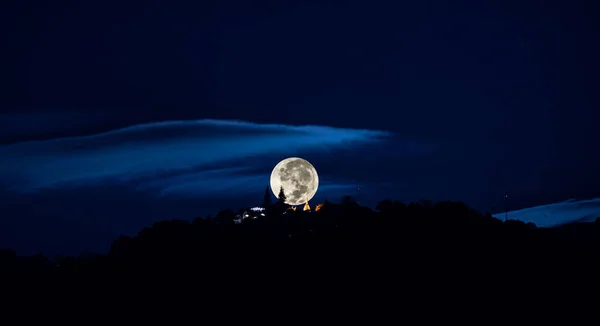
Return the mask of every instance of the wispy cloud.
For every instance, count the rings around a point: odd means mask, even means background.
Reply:
[[[292,154],[300,150],[326,148],[344,148],[381,140],[390,134],[383,131],[335,128],[324,126],[297,126],[270,124],[259,124],[243,121],[200,120],[196,121],[172,121],[139,125],[90,136],[59,138],[42,141],[32,141],[0,146],[0,182],[13,191],[29,191],[46,188],[55,188],[95,184],[102,182],[142,181],[151,178],[158,180],[153,185],[164,195],[177,191],[202,190],[201,184],[209,182],[214,186],[235,187],[244,182],[243,174],[235,174],[240,179],[233,184],[222,181],[234,171],[211,171],[216,165],[225,164],[239,168],[252,165],[250,158],[276,154],[281,155]],[[139,187],[146,189],[152,188],[153,183],[147,183]],[[246,179],[250,180],[257,176],[247,172]]]
[[[91,127],[105,120],[106,116],[100,113],[86,111],[85,113],[67,112],[30,112],[8,113],[0,113],[0,143],[10,143],[17,142],[24,139],[38,139],[45,136],[60,134],[67,134]]]
[[[591,221],[600,216],[600,198],[588,200],[570,200],[563,202],[538,206],[508,212],[508,218],[520,220],[526,222],[534,222],[537,226],[550,227],[576,221]],[[506,214],[497,214],[493,216],[503,220]]]
[[[149,180],[140,182],[135,189],[139,191],[150,191],[159,195],[160,197],[174,195],[178,197],[209,197],[214,195],[233,194],[239,195],[252,191],[256,191],[256,186],[266,183],[265,174],[252,173],[250,169],[246,168],[224,168],[222,169],[215,169],[196,172],[191,172],[180,174],[160,176]]]

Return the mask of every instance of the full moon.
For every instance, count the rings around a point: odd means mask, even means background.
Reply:
[[[291,205],[298,205],[303,204],[311,199],[317,192],[319,181],[317,172],[313,165],[304,159],[296,157],[290,157],[279,162],[274,168],[271,174],[270,181],[271,189],[277,198],[282,186],[286,197],[286,204]]]

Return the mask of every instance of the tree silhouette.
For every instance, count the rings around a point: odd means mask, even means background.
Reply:
[[[283,187],[281,187],[280,190],[277,201],[276,200],[275,204],[270,207],[269,212],[272,218],[276,219],[275,216],[279,215],[286,211],[289,207],[289,206],[286,202],[287,199],[284,193]]]
[[[393,208],[393,203],[391,200],[387,199],[382,201],[377,204],[375,209],[381,212],[382,213],[391,213]]]
[[[285,203],[287,199],[284,192],[283,186],[281,186],[280,191],[278,197],[278,201],[282,203]]]
[[[227,209],[222,211],[218,212],[214,219],[214,221],[220,224],[234,224],[235,213],[232,209]]]
[[[351,196],[347,195],[342,197],[342,205],[356,205],[358,204],[356,200]]]
[[[271,204],[271,195],[270,190],[268,185],[265,190],[263,201],[263,203],[262,207],[266,208],[270,206]]]
[[[404,266],[423,266],[422,257],[431,257],[437,261],[449,255],[462,265],[472,262],[476,264],[499,261],[510,267],[519,268],[524,263],[541,264],[546,271],[558,263],[589,267],[600,252],[600,218],[594,223],[577,222],[553,228],[537,228],[534,224],[516,220],[503,221],[488,214],[480,214],[463,203],[444,201],[433,204],[426,201],[406,205],[400,201],[384,200],[377,204],[378,212],[354,202],[352,197],[344,198],[341,205],[325,201],[322,209],[309,214],[300,210],[290,210],[282,187],[278,199],[269,207],[266,216],[234,223],[235,211],[228,209],[220,211],[215,217],[198,217],[191,222],[184,220],[161,221],[143,229],[136,235],[120,237],[114,241],[107,255],[81,255],[77,257],[58,257],[53,262],[40,255],[29,257],[17,256],[15,251],[0,250],[0,290],[13,289],[18,293],[27,292],[79,291],[96,297],[101,293],[134,290],[144,292],[170,288],[188,291],[190,285],[221,294],[227,281],[243,291],[246,284],[281,286],[269,273],[283,267],[339,270],[340,265],[351,271],[358,264],[374,264],[390,271],[385,273],[357,273],[355,278],[367,282],[377,278],[385,282],[392,282],[405,271],[388,263],[390,257],[398,257],[400,251]],[[250,280],[241,277],[239,272],[253,276]],[[424,270],[440,267],[435,261],[432,267],[424,266]]]

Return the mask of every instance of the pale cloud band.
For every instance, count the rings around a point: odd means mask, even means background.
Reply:
[[[181,184],[163,188],[162,192],[167,193],[196,180],[193,175],[186,175],[185,171],[197,170],[220,163],[265,155],[293,153],[300,150],[356,146],[365,143],[381,141],[391,134],[384,131],[336,128],[324,126],[296,126],[272,124],[260,124],[241,121],[219,120],[198,120],[194,121],[171,121],[138,125],[94,135],[25,142],[0,146],[0,180],[6,189],[14,191],[29,191],[41,189],[96,184],[102,182],[113,182],[139,180],[175,173],[185,174],[177,177]]]
[[[520,220],[524,222],[534,222],[537,226],[546,227],[551,227],[575,221],[584,222],[589,222],[593,221],[600,216],[600,198],[586,200],[573,200],[557,203],[532,207],[508,212],[507,217],[510,219]],[[502,220],[506,217],[504,213],[494,215],[494,217]]]

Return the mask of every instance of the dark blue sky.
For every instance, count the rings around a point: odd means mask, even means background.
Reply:
[[[3,91],[0,100],[0,194],[0,247],[15,247],[24,251],[76,252],[83,250],[103,250],[120,233],[132,233],[156,219],[202,217],[222,208],[246,206],[260,201],[271,168],[286,155],[305,157],[315,165],[323,179],[317,200],[338,198],[360,186],[363,201],[370,204],[387,197],[407,201],[423,199],[463,201],[482,211],[502,211],[504,191],[509,191],[512,209],[564,200],[600,196],[598,82],[600,52],[597,42],[599,4],[591,1],[415,1],[411,3],[368,1],[168,1],[93,1],[8,1],[0,3],[0,85]],[[138,126],[105,135],[98,134],[129,126]],[[228,124],[222,120],[247,121]]]

